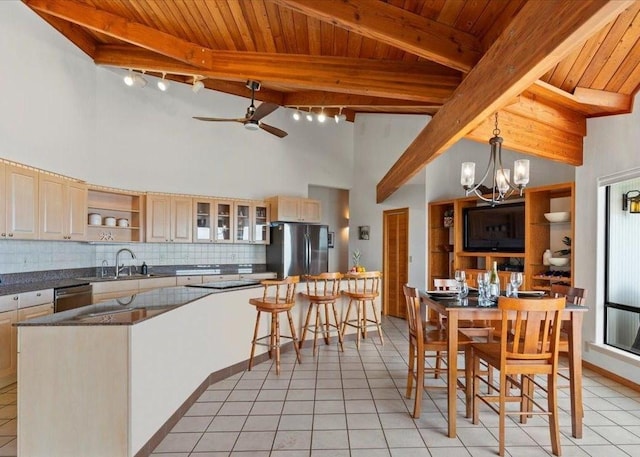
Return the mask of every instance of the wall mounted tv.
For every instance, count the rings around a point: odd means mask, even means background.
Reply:
[[[524,202],[511,204],[492,206],[467,207],[463,209],[463,250],[470,252],[506,252],[523,253],[525,249],[525,223]]]

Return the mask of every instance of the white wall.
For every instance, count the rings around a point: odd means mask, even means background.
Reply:
[[[626,378],[637,381],[640,377],[640,362],[637,358],[602,345],[604,297],[604,201],[602,189],[598,189],[598,181],[629,170],[640,167],[640,114],[637,110],[632,114],[590,119],[587,124],[587,136],[584,142],[584,165],[576,169],[576,219],[575,242],[575,284],[588,290],[590,312],[586,314],[583,331],[585,344],[584,359]],[[636,107],[639,96],[635,96]],[[638,224],[640,230],[640,218]]]
[[[189,86],[175,83],[164,94],[155,87],[156,78],[148,77],[149,83],[146,88],[131,88],[124,85],[122,79],[124,72],[118,69],[98,67],[82,52],[20,2],[0,2],[0,59],[5,70],[0,73],[0,96],[4,109],[0,110],[0,157],[86,180],[91,183],[142,191],[160,191],[243,198],[261,198],[277,194],[307,196],[308,184],[342,188],[351,187],[352,165],[353,124],[328,122],[324,124],[292,121],[291,111],[281,108],[267,117],[265,121],[288,132],[288,137],[280,139],[263,131],[248,132],[238,123],[210,123],[193,120],[191,116],[242,117],[249,103],[248,99],[206,90],[194,94]]]

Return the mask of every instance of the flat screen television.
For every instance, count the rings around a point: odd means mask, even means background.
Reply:
[[[469,207],[463,209],[463,250],[470,252],[510,252],[523,253],[525,249],[525,223],[524,202],[505,205]]]

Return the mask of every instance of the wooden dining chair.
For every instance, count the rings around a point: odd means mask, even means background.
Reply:
[[[570,304],[584,306],[584,300],[586,299],[587,293],[586,289],[559,284],[551,284],[550,296],[555,298],[562,297],[566,298],[566,304]],[[569,340],[568,331],[565,326],[569,322],[564,322],[561,330],[558,349],[561,356],[568,357],[569,353]],[[564,366],[559,368],[558,375],[570,382],[569,368]],[[570,386],[565,385],[560,386],[560,388],[568,387]]]
[[[447,351],[447,331],[443,328],[425,330],[422,320],[420,309],[420,298],[416,288],[404,284],[403,289],[405,298],[409,336],[409,353],[406,398],[411,398],[415,383],[415,390],[414,407],[412,416],[416,419],[420,417],[423,389],[435,387],[425,385],[425,373],[436,373],[434,374],[446,373],[448,369],[457,369],[457,367],[447,367],[445,363],[436,363],[440,359],[444,359]],[[473,340],[459,331],[458,338],[458,351],[464,350]],[[425,366],[425,358],[432,358],[436,360],[433,368]],[[465,350],[465,365],[468,361],[469,354]],[[459,382],[459,387],[464,388],[465,384]],[[447,388],[443,384],[442,388]],[[442,368],[443,364],[446,368]]]
[[[521,423],[525,423],[529,415],[548,415],[552,451],[554,455],[561,455],[558,419],[557,372],[558,364],[558,352],[561,322],[561,314],[567,301],[563,298],[524,299],[500,297],[498,301],[498,308],[502,311],[500,343],[474,343],[470,345],[472,361],[468,366],[468,376],[472,378],[471,390],[467,389],[467,401],[472,401],[472,415],[474,425],[478,422],[481,401],[499,414],[499,455],[504,456],[506,414],[519,415]],[[489,384],[478,372],[481,360],[499,371],[499,385]],[[546,409],[539,397],[533,398],[533,386],[546,390],[547,400]],[[506,405],[510,402],[520,403],[520,410],[507,410]],[[486,383],[491,392],[487,394],[480,392],[480,383]],[[534,376],[543,375],[547,377],[546,385],[541,384]],[[518,386],[517,394],[513,394],[509,386]]]

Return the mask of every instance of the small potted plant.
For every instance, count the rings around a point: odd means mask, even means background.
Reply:
[[[571,253],[571,238],[567,236],[563,237],[562,242],[568,248],[554,251],[555,254],[558,254],[562,256],[569,256]]]
[[[352,255],[353,265],[351,269],[351,272],[359,272],[364,271],[364,269],[360,264],[360,251],[356,249],[356,250],[353,251]]]

